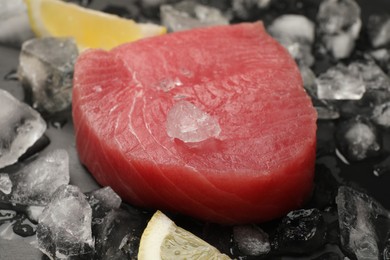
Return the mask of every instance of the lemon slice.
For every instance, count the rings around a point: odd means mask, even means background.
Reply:
[[[227,255],[220,253],[217,249],[193,234],[175,225],[176,224],[160,211],[157,211],[152,217],[143,233],[141,238],[138,256],[138,260],[156,260],[161,259],[165,260],[178,259],[203,259],[207,260],[212,259],[222,259],[220,260],[230,259]]]
[[[117,16],[81,7],[75,4],[65,2],[58,0],[25,0],[28,10],[30,22],[33,30],[36,35],[40,37],[44,36],[65,37],[74,37],[81,51],[86,48],[100,48],[108,50],[123,43],[137,40],[143,38],[163,34],[167,31],[165,27],[152,24],[138,24],[132,20],[121,18]]]

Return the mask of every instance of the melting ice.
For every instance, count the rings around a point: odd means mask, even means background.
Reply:
[[[206,140],[210,138],[217,137],[221,131],[220,125],[216,119],[193,104],[187,101],[182,100],[175,103],[169,111],[167,117],[167,124],[166,122],[167,132],[168,136],[182,140],[184,142],[198,142]]]
[[[10,165],[17,162],[18,158],[25,153],[30,146],[31,146],[42,136],[46,129],[46,123],[37,112],[27,105],[19,101],[6,91],[0,90],[0,120],[1,124],[0,133],[0,168]]]

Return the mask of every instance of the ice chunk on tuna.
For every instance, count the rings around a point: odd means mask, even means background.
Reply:
[[[339,188],[336,200],[339,219],[340,235],[341,244],[344,250],[358,259],[380,259],[380,252],[384,249],[380,248],[382,243],[385,239],[386,234],[390,226],[390,215],[388,211],[383,208],[380,204],[366,194],[357,191],[351,188],[344,186]]]
[[[182,140],[184,142],[200,142],[206,140],[210,138],[216,137],[220,134],[221,130],[220,126],[217,120],[207,113],[203,111],[192,103],[183,100],[175,103],[169,111],[167,117],[167,132],[168,136]]]
[[[57,190],[49,204],[46,206],[39,219],[37,230],[38,245],[40,250],[52,259],[67,259],[74,256],[84,257],[93,253],[94,243],[91,230],[92,218],[92,210],[85,197],[78,187],[70,185],[64,185]],[[93,259],[91,257],[87,259]]]
[[[39,114],[30,107],[14,98],[11,94],[3,90],[0,90],[0,121],[1,125],[0,132],[0,168],[10,165],[17,162],[18,158],[25,153],[30,146],[31,146],[42,136],[46,129],[46,124]]]
[[[318,98],[322,99],[339,100],[357,100],[361,99],[366,90],[366,88],[362,78],[351,72],[346,66],[341,64],[337,64],[336,66],[332,67],[318,77],[316,81],[317,85],[317,94]]]
[[[23,86],[31,92],[33,107],[43,112],[52,113],[60,111],[69,107],[71,103],[73,72],[75,61],[78,55],[78,50],[74,40],[70,38],[54,38],[48,37],[46,38],[32,39],[24,43],[22,47],[18,72]]]
[[[317,17],[319,31],[325,46],[333,55],[337,59],[349,57],[355,45],[355,41],[358,37],[360,32],[362,22],[360,16],[361,11],[359,5],[353,0],[326,0],[321,2]]]
[[[44,156],[40,157],[26,166],[18,172],[10,175],[13,184],[13,188],[11,198],[11,202],[14,203],[26,205],[46,205],[50,200],[56,189],[61,186],[69,183],[69,157],[67,151],[62,149],[58,150],[55,150]]]
[[[15,45],[21,45],[25,41],[33,37],[34,36],[30,26],[27,9],[23,0],[2,0],[0,3],[0,43]]]
[[[379,47],[384,46],[390,43],[390,17],[389,13],[384,15],[371,15],[369,18],[367,26],[368,28],[367,30],[372,46],[376,48]]]
[[[272,24],[268,28],[268,30],[272,36],[276,38],[289,52],[297,61],[299,64],[304,65],[310,66],[314,63],[314,59],[311,54],[311,50],[315,35],[315,27],[314,23],[305,17],[301,15],[293,15],[283,15],[274,20]]]
[[[221,11],[215,8],[199,4],[194,1],[185,1],[172,5],[164,5],[160,7],[160,12],[162,24],[168,28],[168,30],[175,32],[176,31],[186,30],[198,27],[202,27],[216,25],[224,25],[229,24],[228,20],[221,12]]]
[[[265,255],[269,253],[271,249],[268,234],[263,231],[263,230],[256,226],[244,225],[246,226],[235,226],[233,229],[233,236],[234,240],[238,247],[239,251],[245,255],[252,256],[258,256]]]

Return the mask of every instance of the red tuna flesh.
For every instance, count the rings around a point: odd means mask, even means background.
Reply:
[[[108,52],[101,50],[86,51],[79,58],[75,68],[73,102],[73,116],[79,157],[100,184],[110,186],[126,201],[134,205],[178,212],[209,221],[224,223],[243,223],[268,221],[302,205],[311,192],[315,157],[316,129],[316,113],[303,88],[299,70],[287,51],[266,33],[261,23],[245,23],[236,25],[205,28],[171,34],[142,40],[120,46]],[[220,129],[204,140],[189,142],[185,139],[171,137],[167,132],[167,117],[174,105],[184,101],[214,120]]]

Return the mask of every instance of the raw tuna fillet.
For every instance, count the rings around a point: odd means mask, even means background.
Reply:
[[[101,50],[91,50],[84,53],[78,59],[75,70],[73,100],[73,113],[79,157],[101,185],[110,186],[126,201],[135,205],[178,212],[209,221],[229,223],[261,222],[277,217],[301,205],[311,192],[315,157],[316,113],[303,88],[298,68],[285,49],[266,33],[261,23],[247,23],[230,26],[219,26],[176,33],[123,45],[108,52]],[[195,120],[199,125],[181,125]]]

